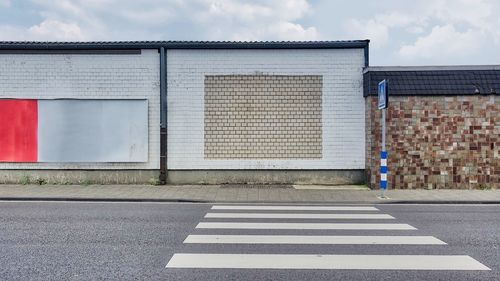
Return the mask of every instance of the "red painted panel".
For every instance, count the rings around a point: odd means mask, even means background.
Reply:
[[[37,100],[0,100],[0,162],[37,162],[37,127],[38,125]]]

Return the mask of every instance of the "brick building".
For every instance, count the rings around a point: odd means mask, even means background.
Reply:
[[[366,159],[367,183],[375,189],[378,185],[379,179],[377,174],[380,164],[379,157],[381,132],[380,127],[381,114],[377,107],[377,83],[384,79],[389,79],[390,94],[387,121],[386,141],[389,153],[388,162],[389,173],[388,180],[390,188],[461,188],[500,188],[500,103],[497,92],[500,88],[500,66],[434,66],[432,67],[368,67],[364,72],[364,88],[366,116]]]
[[[366,183],[376,188],[377,178],[380,113],[374,108],[376,83],[385,78],[390,79],[390,105],[388,121],[389,179],[391,188],[474,188],[499,186],[499,135],[497,94],[500,71],[497,67],[441,68],[368,68],[368,40],[353,41],[303,42],[84,42],[78,43],[0,42],[0,162],[0,182],[22,182],[40,180],[57,183],[150,183],[154,182],[187,183],[288,183],[321,184]]]

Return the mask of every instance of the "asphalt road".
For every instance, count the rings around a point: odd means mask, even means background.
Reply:
[[[0,280],[7,280],[496,280],[500,280],[500,205],[376,205],[378,211],[310,210],[211,210],[213,204],[165,203],[94,203],[60,202],[0,202]],[[374,244],[287,244],[246,244],[182,243],[190,235],[216,235],[294,235],[295,243],[310,236],[342,236],[349,241],[355,236],[430,236],[447,244],[440,245],[414,245],[400,244],[393,238],[389,238],[394,245]],[[355,267],[371,266],[386,261],[396,264],[402,262],[383,255],[411,255],[413,269],[274,269],[277,260],[288,261],[287,256],[266,256],[279,254],[286,255],[309,255],[321,258],[331,255],[348,255],[341,259],[347,259],[352,255],[371,255],[364,265],[354,259]],[[249,268],[197,268],[196,261],[187,259],[191,268],[165,268],[173,256],[186,253],[197,254],[242,254],[245,259],[250,254],[259,254],[254,263],[263,263],[267,269]],[[492,270],[417,270],[421,263],[413,255],[440,256],[466,256]],[[346,223],[350,225],[387,223],[406,224],[417,229],[403,230],[289,229],[268,229],[268,225],[261,223],[312,223],[321,225],[328,224]],[[258,229],[226,229],[196,228],[199,222],[229,222],[256,223]],[[203,218],[208,213],[257,213],[260,218]],[[358,218],[327,218],[333,214],[357,214]],[[368,217],[362,218],[364,214],[388,214],[396,219]],[[286,214],[284,218],[265,218],[266,214],[278,214]],[[320,218],[303,218],[313,214],[322,214]],[[217,262],[220,256],[210,256],[210,262]],[[308,264],[313,268],[319,264],[313,261]],[[252,260],[244,264],[252,268]],[[301,218],[286,218],[300,214]],[[237,263],[237,257],[230,261]],[[208,263],[206,258],[201,263]],[[456,264],[451,267],[462,267]]]

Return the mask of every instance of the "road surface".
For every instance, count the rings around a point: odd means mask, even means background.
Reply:
[[[500,205],[322,205],[236,204],[142,203],[25,202],[0,202],[0,275],[2,280],[84,280],[95,279],[120,280],[500,280]]]

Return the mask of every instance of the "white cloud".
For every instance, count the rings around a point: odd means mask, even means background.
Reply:
[[[0,36],[14,39],[22,37],[28,40],[138,40],[236,40],[314,40],[320,37],[318,30],[313,26],[307,26],[299,22],[313,12],[308,0],[146,0],[142,1],[128,0],[32,0],[33,8],[42,19],[35,25],[26,27],[20,26],[3,25],[4,31],[15,29],[19,32],[10,32]],[[195,32],[185,32],[189,29],[195,30]],[[172,34],[168,38],[165,34]]]
[[[380,4],[384,9],[368,18],[350,18],[344,22],[344,29],[347,34],[353,37],[367,37],[371,40],[373,53],[383,52],[385,58],[392,56],[394,60],[404,64],[409,62],[418,64],[436,61],[440,62],[458,60],[462,61],[466,57],[478,56],[480,50],[492,46],[500,47],[500,18],[493,12],[500,9],[500,1],[494,0],[427,0],[415,1],[387,0]],[[392,52],[389,56],[387,52]]]
[[[269,28],[270,35],[278,40],[313,40],[318,39],[319,35],[315,27],[304,28],[302,25],[284,21],[275,24]]]
[[[350,37],[354,38],[371,39],[371,46],[375,48],[380,48],[387,44],[389,37],[389,27],[374,20],[370,20],[366,21],[354,19],[349,19],[344,25]]]
[[[375,17],[375,21],[388,27],[403,27],[407,26],[411,24],[414,24],[421,20],[419,20],[419,18],[414,16],[410,14],[403,13],[396,11],[391,11],[393,12],[377,15]]]
[[[26,30],[21,29],[17,27],[9,25],[0,25],[0,40],[5,41],[16,41],[27,40],[27,38],[24,34]]]
[[[317,40],[320,37],[315,27],[304,28],[302,25],[288,22],[279,22],[269,26],[260,26],[260,28],[250,29],[239,29],[230,36],[229,40],[240,41],[274,40],[295,41]],[[213,38],[225,38],[220,34],[213,34]]]
[[[379,48],[386,46],[389,42],[391,29],[400,28],[410,28],[416,31],[421,28],[422,25],[425,25],[425,21],[412,15],[396,11],[379,14],[370,19],[348,19],[344,24],[344,28],[349,36],[356,38],[370,39],[372,47]]]
[[[173,17],[173,13],[167,9],[151,9],[143,11],[125,10],[120,13],[125,19],[141,24],[148,25],[152,25],[163,24],[169,21]]]
[[[32,26],[27,29],[8,25],[0,25],[0,40],[11,41],[85,41],[86,39],[78,25],[74,23],[67,23],[54,20],[46,20],[39,24]]]
[[[421,34],[425,32],[425,31],[424,27],[420,26],[416,26],[416,25],[414,26],[410,26],[405,29],[408,33],[417,34]]]
[[[56,41],[83,41],[86,39],[78,25],[74,23],[68,23],[62,22],[55,20],[46,20],[38,25],[34,25],[28,29],[28,33],[30,37],[36,40],[47,41],[53,40]]]
[[[478,28],[483,28],[489,23],[491,18],[497,16],[491,12],[499,7],[497,0],[437,0],[426,2],[427,9],[430,17],[435,18],[444,22],[452,23],[463,22]]]
[[[311,12],[311,6],[307,0],[277,0],[268,2],[274,2],[273,5],[278,16],[279,17],[288,20],[292,20],[299,19],[303,17]]]
[[[218,0],[215,1],[201,0],[206,7],[193,15],[193,20],[207,27],[209,36],[208,39],[217,40],[311,40],[319,38],[319,33],[315,27],[306,27],[296,21],[308,15],[311,11],[311,7],[307,0],[286,0],[252,1]]]
[[[426,3],[425,11],[421,17],[428,23],[431,30],[419,30],[420,34],[427,33],[426,35],[417,37],[412,43],[403,43],[397,52],[398,56],[406,61],[414,61],[422,58],[441,61],[445,58],[459,60],[465,57],[471,57],[479,54],[481,47],[500,45],[500,33],[497,27],[500,26],[500,20],[492,11],[500,9],[500,3],[488,0],[438,0]]]
[[[208,21],[213,20],[232,19],[236,21],[247,22],[253,22],[260,18],[273,16],[273,12],[270,7],[256,3],[257,4],[244,3],[240,3],[235,1],[225,0],[221,0],[217,1],[204,1],[208,9],[204,12],[202,12],[203,19]]]
[[[0,0],[0,40],[61,40],[68,41],[91,40],[326,40],[349,39],[371,39],[371,63],[380,62],[384,64],[423,64],[465,62],[495,63],[494,59],[500,60],[500,53],[496,51],[500,46],[500,19],[495,11],[500,10],[500,0],[381,0],[377,1],[353,0],[348,1],[336,0],[143,0],[28,0],[22,5],[10,0]]]
[[[398,55],[406,59],[412,60],[421,58],[446,57],[464,56],[478,51],[480,47],[480,34],[477,34],[474,30],[470,29],[464,32],[460,32],[455,29],[453,25],[449,24],[444,26],[435,26],[427,36],[419,37],[413,44],[403,45],[399,50]]]

